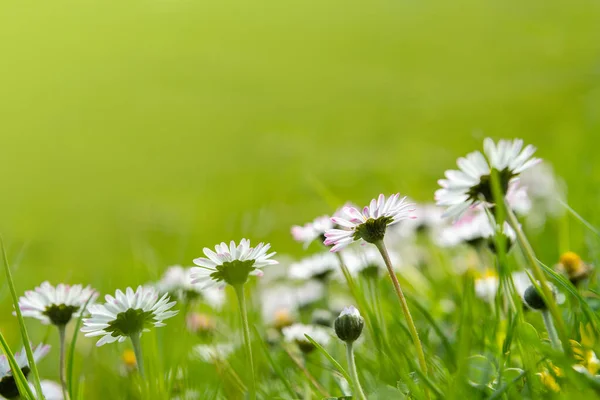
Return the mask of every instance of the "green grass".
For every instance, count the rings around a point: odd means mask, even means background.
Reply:
[[[17,294],[46,280],[90,283],[104,293],[158,278],[168,264],[190,264],[206,245],[242,237],[270,241],[277,252],[301,255],[301,248],[289,236],[289,227],[329,211],[348,199],[361,204],[379,193],[401,192],[422,201],[430,200],[444,170],[453,166],[457,157],[480,147],[482,137],[521,137],[537,146],[568,184],[568,204],[596,228],[600,225],[600,165],[596,143],[600,136],[600,5],[593,1],[480,2],[342,1],[253,2],[133,1],[54,1],[46,3],[3,2],[0,6],[0,169],[2,176],[0,231],[7,241]],[[551,266],[566,246],[597,262],[600,248],[592,233],[571,217],[566,225],[553,225],[531,240],[539,259]],[[85,374],[86,400],[101,386],[116,399],[127,384],[114,377],[119,352],[115,346],[94,349],[91,340],[79,338],[77,372]],[[0,325],[10,347],[20,348],[19,332],[4,279],[0,281]],[[42,378],[56,378],[57,334],[52,330],[48,340],[55,345],[51,356],[39,365]],[[171,327],[144,337],[146,342],[156,335],[159,357],[176,358],[166,343]],[[399,378],[384,370],[383,376],[365,376],[368,388]],[[34,320],[27,323],[34,344],[48,334]],[[234,306],[223,312],[224,323],[238,332]],[[437,319],[447,317],[432,309],[433,298],[416,299]],[[253,351],[264,375],[268,364],[257,346]],[[216,381],[216,372],[201,366],[203,379]],[[357,363],[373,362],[377,357],[359,353]],[[202,393],[209,399],[218,388],[213,385]],[[390,365],[403,365],[408,361],[395,358]],[[447,294],[459,301],[459,291]]]

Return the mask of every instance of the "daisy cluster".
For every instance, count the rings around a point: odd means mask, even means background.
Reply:
[[[64,372],[65,331],[77,323],[84,336],[98,338],[97,346],[130,340],[132,349],[123,354],[123,376],[138,374],[145,379],[140,337],[154,328],[164,327],[169,319],[190,351],[184,358],[213,366],[226,380],[233,380],[246,397],[257,399],[254,359],[260,339],[270,352],[281,351],[299,368],[324,399],[329,397],[308,369],[316,360],[317,349],[331,359],[340,341],[346,348],[349,369],[340,386],[360,399],[366,399],[353,356],[354,344],[379,346],[391,336],[386,323],[404,331],[394,343],[407,347],[406,360],[418,359],[421,374],[431,380],[437,378],[425,364],[419,334],[431,345],[450,346],[444,332],[454,329],[445,322],[464,305],[456,297],[440,293],[439,286],[451,289],[461,281],[470,282],[474,303],[501,319],[512,309],[515,323],[523,314],[539,312],[555,351],[560,348],[560,341],[550,327],[557,317],[551,313],[553,304],[563,304],[565,297],[557,287],[538,279],[515,250],[518,244],[528,252],[523,240],[525,229],[544,226],[547,217],[561,215],[555,198],[562,198],[563,188],[549,166],[534,156],[536,149],[519,139],[494,141],[488,138],[483,141],[483,149],[457,159],[457,168],[446,171],[432,202],[419,202],[398,193],[377,196],[361,208],[349,202],[337,210],[291,228],[291,236],[305,251],[305,257],[277,257],[269,242],[252,245],[250,239],[218,243],[212,248],[204,247],[201,256],[191,260],[172,260],[194,263],[168,266],[157,281],[107,294],[98,302],[99,292],[89,286],[45,283],[23,294],[17,305],[21,315],[58,328],[61,352],[59,368],[60,384],[45,382],[44,396],[48,399],[65,399],[68,387]],[[554,270],[578,289],[593,275],[593,266],[571,251],[562,255]],[[21,393],[6,357],[0,356],[0,395],[14,399]],[[596,377],[600,363],[589,346],[583,344],[574,371]],[[442,320],[433,330],[413,321],[409,308],[414,306],[431,321],[428,311]],[[15,354],[16,365],[26,377],[31,369],[23,351]],[[36,364],[49,352],[49,345],[39,345],[33,350]],[[552,368],[548,363],[540,373],[550,386],[560,384],[550,379]],[[169,398],[199,397],[200,390],[176,392]],[[482,394],[499,387],[492,381],[478,387]],[[234,371],[242,362],[231,360],[244,352],[245,371]],[[226,314],[234,309],[241,314],[236,323]],[[427,355],[431,365],[439,365],[441,358]],[[184,341],[183,328],[193,335],[193,340]],[[283,376],[276,361],[271,360],[274,370]],[[429,267],[442,262],[445,271]],[[407,288],[411,298],[407,302],[402,287]],[[429,396],[428,388],[414,398]],[[360,361],[376,362],[369,354]],[[394,348],[377,349],[382,355]],[[177,371],[175,381],[184,380]],[[183,318],[173,318],[182,310]],[[398,296],[400,305],[390,299]],[[500,263],[510,256],[511,263]],[[237,305],[230,305],[235,294]],[[380,365],[389,366],[383,358]],[[300,391],[294,386],[288,391]]]

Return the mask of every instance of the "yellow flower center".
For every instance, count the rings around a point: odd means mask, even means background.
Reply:
[[[570,251],[562,254],[559,261],[565,270],[569,275],[579,272],[583,266],[581,258],[575,253]]]
[[[132,367],[136,366],[136,359],[134,351],[130,350],[125,350],[122,355],[122,360],[124,364],[128,367]]]

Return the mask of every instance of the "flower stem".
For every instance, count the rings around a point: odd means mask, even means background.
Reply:
[[[66,400],[70,399],[69,398],[67,387],[67,384],[65,372],[65,360],[66,340],[65,342],[66,336],[66,325],[57,325],[58,330],[59,334],[59,344],[60,348],[59,361],[59,373],[63,397]]]
[[[255,374],[252,353],[250,336],[250,332],[248,320],[244,290],[243,285],[235,285],[233,286],[235,290],[237,297],[239,305],[240,313],[242,321],[243,334],[247,357],[250,369],[251,376],[250,393],[250,400],[256,400],[256,387]]]
[[[136,359],[137,367],[143,379],[145,376],[143,357],[142,353],[142,349],[140,339],[141,333],[133,333],[130,337]]]
[[[422,345],[418,333],[404,295],[394,271],[390,258],[383,240],[379,240],[373,244],[378,248],[385,263],[392,281],[406,319],[409,330],[414,344],[416,348],[420,366],[423,373],[426,377],[428,374],[428,370]],[[430,398],[428,390],[425,388],[425,395],[428,400]]]
[[[514,213],[505,200],[505,205],[507,220],[516,233],[518,241],[530,264],[534,277],[540,282],[540,286],[545,302],[552,317],[556,325],[558,333],[562,343],[562,347],[566,355],[571,355],[571,349],[569,344],[568,335],[560,312],[545,276],[539,265],[533,249],[527,239]]]
[[[357,373],[354,356],[353,346],[353,342],[346,342],[347,358],[349,370],[353,381],[354,388],[354,393],[357,398],[361,400],[367,400],[367,399],[361,386],[359,378]]]
[[[558,335],[554,326],[551,315],[548,310],[542,310],[542,317],[551,342],[553,347],[557,349],[561,349],[561,343],[558,337]]]

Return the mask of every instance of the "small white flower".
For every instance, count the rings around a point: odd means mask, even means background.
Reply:
[[[62,388],[60,384],[56,382],[48,380],[41,380],[40,383],[41,387],[45,400],[64,400],[63,394],[62,392]],[[30,386],[35,393],[34,385],[30,384]]]
[[[97,292],[89,286],[84,288],[82,285],[73,285],[59,284],[55,287],[48,282],[44,282],[32,291],[26,291],[24,296],[19,299],[19,306],[23,316],[36,318],[45,324],[65,325],[74,317],[78,317],[84,312],[83,308],[88,300],[92,303],[98,296]]]
[[[483,239],[487,239],[491,238],[496,234],[496,230],[490,222],[490,218],[482,208],[478,207],[470,209],[464,214],[453,224],[440,231],[436,239],[436,243],[443,247],[451,247],[462,243],[473,244],[479,243]],[[503,228],[503,233],[512,244],[516,239],[516,234],[509,224],[505,222]]]
[[[6,355],[2,354],[0,357],[0,396],[8,398],[18,398],[19,393]],[[23,350],[14,354],[15,360],[18,366],[26,377],[29,373],[29,365],[25,348]],[[50,349],[49,345],[41,344],[32,349],[34,361],[37,364],[41,359],[47,355]]]
[[[200,359],[205,362],[209,363],[213,363],[217,360],[224,360],[228,358],[230,354],[234,352],[236,347],[232,344],[228,343],[219,343],[217,344],[203,344],[197,345],[193,347],[192,354]]]
[[[282,333],[286,342],[296,343],[302,351],[309,352],[314,349],[314,345],[307,339],[305,335],[309,335],[314,340],[321,345],[324,346],[328,345],[331,339],[331,335],[324,327],[316,325],[308,325],[297,323],[287,327],[283,328]]]
[[[489,302],[493,302],[499,287],[499,279],[497,275],[493,274],[486,274],[486,275],[475,280],[475,293],[478,298]],[[526,290],[531,284],[531,282],[528,276],[525,272],[516,272],[512,274],[512,278],[517,294],[522,298]]]
[[[485,138],[484,143],[484,155],[478,151],[470,153],[465,157],[459,158],[457,162],[459,170],[449,170],[445,172],[446,179],[438,180],[441,188],[437,190],[435,196],[437,205],[447,207],[444,216],[458,218],[471,206],[479,204],[482,196],[486,203],[493,204],[494,200],[493,191],[491,185],[491,176],[492,170],[498,171],[501,188],[506,195],[510,183],[515,181],[521,173],[542,160],[532,157],[536,149],[531,144],[523,148],[523,142],[520,138],[511,141],[500,140],[497,145],[489,138]]]
[[[225,299],[225,292],[214,287],[205,289],[200,284],[192,283],[192,268],[184,268],[177,265],[168,268],[161,279],[156,286],[160,293],[168,293],[176,297],[181,300],[191,301],[200,296],[213,308],[220,309],[224,303]]]
[[[324,240],[324,235],[327,230],[334,227],[329,216],[325,215],[317,218],[313,221],[301,226],[296,225],[291,228],[291,232],[294,239],[298,242],[304,243],[305,248],[309,246],[314,241],[319,239],[322,244]]]
[[[342,256],[344,263],[351,275],[355,276],[359,274],[365,274],[368,276],[377,276],[380,271],[386,271],[386,266],[382,257],[377,249],[371,246],[372,247],[362,247],[354,249],[349,249],[342,254]],[[401,259],[397,252],[389,250],[389,256],[394,266],[401,266]],[[345,281],[345,278],[339,270],[336,273],[336,278]]]
[[[289,271],[289,277],[293,279],[302,280],[306,280],[314,278],[317,279],[326,279],[331,273],[337,269],[339,262],[333,254],[329,252],[325,252],[323,253],[319,253],[305,258],[298,262],[291,264]]]
[[[403,220],[413,218],[410,212],[414,211],[413,205],[405,203],[406,197],[400,198],[400,194],[395,194],[386,199],[382,193],[377,200],[373,199],[370,203],[370,205],[363,208],[362,213],[354,207],[343,207],[340,217],[332,217],[332,222],[340,227],[340,229],[330,229],[325,234],[326,238],[325,245],[334,245],[331,249],[332,252],[338,251],[353,242],[361,239],[370,243],[374,243],[383,239],[387,227],[395,224]]]
[[[323,282],[314,280],[310,280],[298,286],[279,284],[272,287],[265,287],[260,291],[262,308],[262,314],[265,321],[269,325],[275,322],[278,312],[284,310],[293,315],[300,308],[316,302],[323,298],[325,291]]]
[[[174,301],[170,303],[168,294],[164,294],[160,299],[157,291],[153,288],[139,286],[135,292],[129,286],[124,293],[120,290],[116,291],[115,297],[105,295],[106,304],[96,304],[89,307],[91,317],[83,320],[84,326],[81,330],[88,337],[103,336],[97,343],[97,346],[117,341],[122,342],[129,336],[138,335],[149,330],[150,326],[158,327],[165,326],[164,320],[176,315],[178,311],[169,310],[177,303]]]
[[[277,253],[267,253],[270,248],[270,244],[259,243],[255,248],[250,247],[250,241],[247,239],[242,239],[238,245],[232,240],[229,246],[223,242],[215,246],[215,252],[205,247],[203,251],[207,258],[196,258],[193,263],[199,266],[192,269],[192,283],[199,284],[204,288],[215,286],[224,287],[225,284],[236,285],[242,284],[246,282],[249,275],[260,276],[263,274],[261,268],[279,263],[275,260],[270,259]]]

